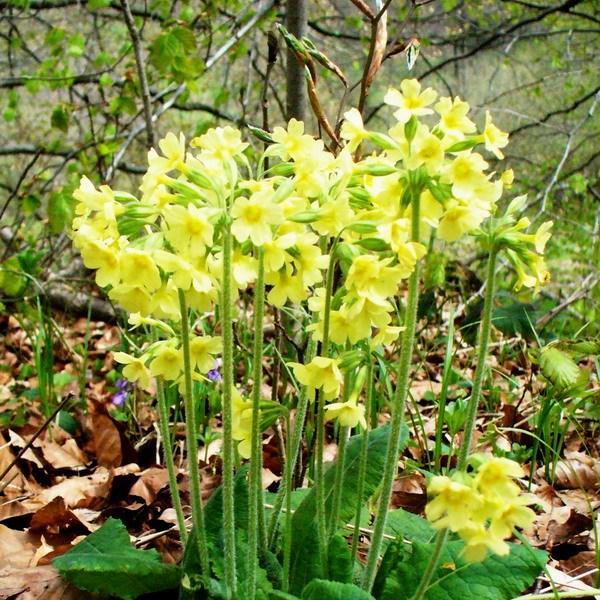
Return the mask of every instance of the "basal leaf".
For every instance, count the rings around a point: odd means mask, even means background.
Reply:
[[[100,529],[91,534],[69,551],[52,562],[60,575],[77,587],[95,593],[113,596],[127,600],[134,600],[144,594],[178,587],[181,575],[180,567],[162,563],[157,550],[137,550],[131,545],[126,528],[119,520],[109,518]]]
[[[302,600],[374,600],[372,595],[353,584],[325,580],[315,579],[306,586],[301,596]]]
[[[298,595],[311,580],[323,577],[323,571],[319,561],[316,513],[316,494],[313,487],[295,511],[292,521],[293,537],[290,576],[290,591]],[[361,436],[354,436],[349,440],[346,452],[340,515],[338,525],[342,526],[354,517],[358,501],[358,478],[361,443]],[[389,436],[389,426],[384,426],[371,431],[368,438],[368,468],[361,500],[361,505],[372,495],[380,483]],[[333,506],[333,490],[335,471],[332,464],[325,473],[326,518],[329,524]],[[402,431],[401,447],[405,445],[408,439],[408,429]]]
[[[506,556],[489,555],[484,561],[469,564],[460,556],[464,543],[460,541],[453,541],[446,544],[429,588],[425,595],[425,600],[510,600],[520,594],[530,586],[541,571],[546,560],[546,553],[521,545],[511,544],[510,553]],[[396,562],[396,566],[387,576],[381,600],[395,600],[400,597],[409,598],[414,594],[433,550],[433,545],[414,541],[411,546],[412,551],[401,560]],[[402,542],[396,542],[392,545],[398,545]],[[391,545],[388,552],[393,549]]]

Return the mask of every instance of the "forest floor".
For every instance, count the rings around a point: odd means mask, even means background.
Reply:
[[[122,520],[137,548],[155,548],[166,562],[177,563],[183,556],[169,495],[167,474],[162,458],[156,412],[150,396],[137,391],[121,395],[111,351],[120,347],[120,328],[100,322],[55,316],[62,335],[53,346],[52,404],[43,408],[39,396],[40,381],[34,370],[36,349],[16,318],[0,316],[0,598],[61,600],[94,597],[73,588],[60,579],[50,562],[96,529],[110,516]],[[535,366],[528,359],[519,339],[511,352],[504,352],[505,344],[494,344],[492,360],[497,401],[494,410],[481,411],[478,422],[478,446],[514,452],[531,477],[525,482],[537,499],[535,522],[523,535],[534,546],[550,552],[548,572],[538,580],[535,591],[550,591],[548,576],[565,590],[587,590],[598,581],[598,542],[594,534],[594,515],[600,506],[600,443],[591,420],[568,423],[558,458],[551,463],[531,462],[532,435],[530,418],[538,409],[535,398],[540,386]],[[425,478],[414,465],[427,465],[435,433],[435,411],[431,398],[440,388],[443,350],[427,353],[413,383],[409,422],[412,440],[402,458],[407,468],[394,484],[393,505],[421,515],[426,503]],[[219,438],[200,449],[202,486],[205,501],[220,484]],[[264,489],[276,491],[281,475],[281,457],[273,430],[264,434]],[[174,432],[179,485],[184,507],[189,515],[183,426],[178,424]],[[455,366],[468,381],[472,360],[467,345],[456,353]],[[85,393],[80,393],[82,358],[77,348],[87,347]],[[337,449],[331,441],[326,448],[326,459],[332,460]],[[368,535],[364,535],[363,552],[368,546]],[[390,417],[380,413],[381,423]],[[459,438],[453,440],[455,448],[461,443]],[[504,384],[510,379],[510,393]]]

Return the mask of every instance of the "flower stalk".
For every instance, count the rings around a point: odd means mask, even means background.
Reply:
[[[264,522],[264,506],[262,500],[262,439],[260,427],[260,407],[262,376],[264,299],[265,286],[264,279],[264,255],[263,250],[260,246],[257,250],[258,269],[254,299],[254,311],[253,376],[252,401],[252,448],[250,462],[249,500],[248,531],[248,585],[247,592],[249,600],[254,600],[256,593],[256,574],[258,562],[259,529]]]
[[[352,539],[351,555],[353,561],[357,553],[360,534],[360,522],[363,503],[362,499],[368,462],[368,452],[369,418],[372,408],[374,380],[374,375],[373,356],[369,353],[367,365],[365,413],[367,416],[367,427],[363,428],[362,432],[357,489],[357,501],[355,521]]]
[[[377,566],[381,550],[394,479],[396,473],[400,450],[400,442],[401,432],[404,421],[405,406],[409,388],[409,378],[415,333],[416,329],[419,292],[420,262],[417,261],[409,280],[405,322],[405,328],[402,338],[402,343],[398,366],[398,381],[393,401],[391,427],[386,456],[377,515],[366,567],[361,586],[367,591],[371,590],[376,576]],[[420,198],[418,192],[413,191],[412,198],[411,232],[413,241],[418,243],[420,230]]]
[[[174,508],[181,541],[184,546],[188,538],[181,501],[177,484],[177,475],[173,455],[173,447],[171,441],[171,435],[169,427],[169,408],[166,397],[163,378],[157,378],[157,392],[159,415],[159,428],[162,439],[163,447],[163,454],[168,476],[169,489]]]
[[[229,594],[234,598],[236,593],[235,526],[234,499],[234,448],[232,414],[233,372],[233,348],[232,297],[232,243],[231,224],[228,218],[223,230],[223,264],[222,287],[222,307],[223,365],[223,513],[225,561],[225,579]]]
[[[209,558],[204,521],[203,507],[201,498],[200,475],[198,461],[198,450],[196,416],[193,396],[190,348],[189,316],[184,292],[179,289],[178,294],[181,317],[181,334],[184,369],[184,395],[186,440],[188,455],[188,466],[190,482],[190,496],[192,512],[192,519],[199,558],[201,565],[203,578],[208,582],[209,572]]]

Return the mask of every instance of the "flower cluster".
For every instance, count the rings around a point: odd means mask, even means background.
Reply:
[[[159,142],[160,153],[151,149],[139,197],[104,186],[97,188],[84,176],[75,196],[78,201],[72,235],[86,266],[96,271],[97,284],[108,289],[108,296],[130,313],[132,325],[151,324],[161,337],[136,356],[116,352],[115,359],[125,365],[123,373],[130,380],[147,387],[151,376],[181,383],[183,368],[182,340],[177,331],[181,316],[181,295],[200,320],[193,332],[207,331],[202,319],[213,313],[222,292],[224,239],[232,235],[233,247],[231,270],[233,286],[241,292],[257,281],[259,252],[263,261],[268,303],[277,308],[306,303],[314,318],[308,328],[315,340],[334,344],[339,348],[365,341],[373,347],[394,343],[401,330],[397,321],[396,300],[400,287],[424,255],[431,235],[450,243],[476,231],[493,212],[510,175],[495,175],[482,155],[474,150],[479,144],[498,158],[508,139],[487,117],[481,134],[468,116],[469,105],[459,98],[438,97],[433,88],[422,89],[417,80],[404,80],[398,90],[389,90],[384,101],[395,109],[396,123],[384,133],[367,130],[356,108],[346,112],[340,132],[345,145],[334,154],[322,141],[304,133],[304,124],[293,119],[287,125],[262,134],[271,143],[252,169],[249,158],[251,148],[233,127],[214,128],[189,143],[171,133]],[[339,398],[343,379],[338,362],[327,350],[305,365],[291,364],[297,379],[311,391],[321,389],[327,402]],[[212,373],[223,344],[220,336],[194,335],[190,344],[192,366],[196,379]],[[364,421],[364,411],[353,397],[345,403],[334,402],[327,414],[353,426]],[[324,279],[333,269],[336,273],[334,289],[328,291]],[[373,152],[359,159],[359,148],[369,144]],[[538,281],[547,278],[537,263]],[[515,253],[514,264],[520,268],[522,259]],[[535,268],[532,253],[526,268]],[[417,227],[410,224],[414,210]]]
[[[532,523],[535,515],[528,505],[534,503],[534,498],[522,493],[515,479],[525,476],[521,465],[508,459],[494,457],[486,459],[478,457],[482,461],[474,474],[458,472],[451,476],[434,476],[428,486],[428,494],[434,496],[427,505],[425,510],[427,518],[438,529],[448,529],[458,534],[466,543],[463,554],[467,561],[480,561],[484,559],[488,550],[499,555],[506,555],[509,551],[509,547],[505,540],[511,536],[515,527],[526,527]]]

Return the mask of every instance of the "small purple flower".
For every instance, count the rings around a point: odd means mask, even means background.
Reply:
[[[125,379],[117,379],[116,384],[115,384],[117,388],[120,392],[127,390],[129,386],[129,381]]]
[[[125,390],[123,390],[118,392],[112,396],[112,404],[118,407],[119,407],[123,406],[126,401],[128,396],[128,392]]]
[[[209,371],[208,371],[207,375],[210,380],[216,383],[220,383],[222,381],[222,377],[220,373],[219,369],[221,365],[221,359],[216,359],[214,368]]]

